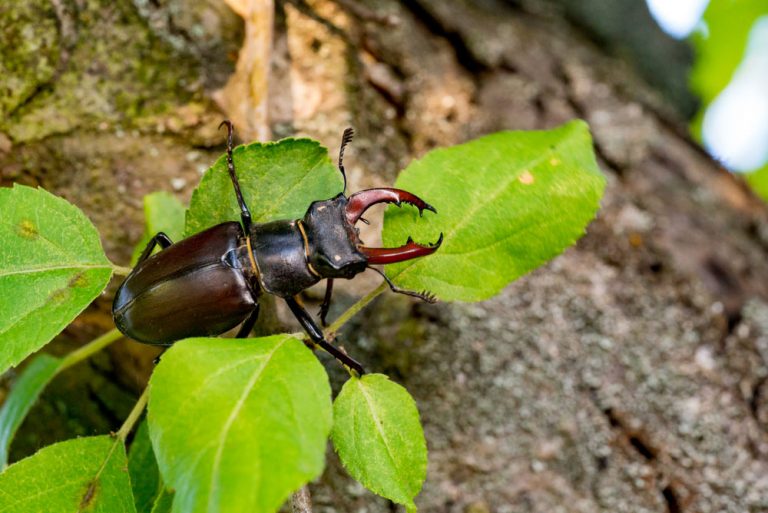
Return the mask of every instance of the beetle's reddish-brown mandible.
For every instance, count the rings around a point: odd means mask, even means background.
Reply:
[[[366,210],[377,203],[391,203],[399,206],[403,203],[408,203],[418,208],[421,216],[425,209],[436,213],[436,209],[412,193],[400,189],[390,188],[377,188],[360,191],[350,196],[346,209],[347,220],[351,225],[358,221]],[[359,249],[368,259],[369,264],[374,265],[395,263],[432,254],[438,249],[442,242],[442,233],[439,239],[435,244],[424,245],[418,244],[409,238],[405,245],[393,248],[371,248],[363,246]]]

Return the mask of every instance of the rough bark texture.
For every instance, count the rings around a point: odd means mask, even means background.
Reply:
[[[275,135],[309,134],[335,149],[343,127],[353,124],[360,134],[348,156],[351,189],[391,183],[403,164],[433,147],[452,144],[495,130],[546,128],[578,116],[589,121],[609,187],[599,216],[579,245],[485,303],[424,305],[396,296],[384,296],[341,334],[346,347],[372,370],[386,373],[409,388],[419,405],[430,449],[429,478],[417,502],[425,512],[755,512],[768,510],[768,217],[765,206],[686,138],[679,122],[623,61],[609,56],[548,4],[425,0],[319,1],[289,3],[278,8],[271,111]],[[191,190],[196,174],[222,150],[214,127],[222,116],[207,98],[210,90],[223,84],[233,64],[209,53],[237,43],[237,31],[220,30],[230,16],[205,2],[115,3],[121,7],[94,7],[89,22],[120,12],[146,37],[138,55],[152,54],[156,90],[131,89],[139,113],[126,116],[106,94],[103,106],[62,129],[55,126],[29,137],[21,114],[47,108],[69,82],[47,79],[4,120],[3,179],[43,184],[83,207],[101,229],[112,258],[124,262],[140,233],[140,194],[175,184],[183,196]],[[312,488],[315,511],[391,511],[391,506],[354,484],[329,451],[329,470]],[[151,356],[126,343],[91,368],[99,376],[112,367],[119,369],[118,384],[136,386],[146,377]],[[82,42],[64,10],[48,9],[49,32],[73,58]],[[107,324],[106,301],[83,316],[69,338],[87,338],[81,331]],[[373,283],[364,279],[341,288],[332,316]],[[177,75],[198,87],[175,97]],[[153,60],[164,52],[178,61],[169,69]],[[181,27],[179,13],[204,13]],[[51,405],[53,390],[36,412],[40,419]],[[119,408],[99,398],[113,416],[120,418]],[[125,79],[95,70],[99,80]],[[72,63],[52,67],[65,74]],[[86,418],[84,431],[99,427]],[[84,399],[56,398],[68,405]]]

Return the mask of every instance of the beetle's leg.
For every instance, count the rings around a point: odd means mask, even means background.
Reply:
[[[172,245],[171,239],[163,232],[159,232],[153,237],[152,237],[138,259],[137,264],[138,264],[149,258],[156,245],[160,245],[162,249],[165,249]]]
[[[242,324],[235,338],[247,338],[253,328],[255,324],[258,319],[260,310],[260,305],[257,303],[254,309]]]
[[[316,324],[309,313],[293,298],[284,298],[292,312],[308,335],[313,342],[329,353],[339,361],[343,366],[354,371],[359,375],[364,375],[364,368],[356,361],[340,350],[325,340],[322,330]]]
[[[376,268],[368,266],[367,268],[376,272],[382,276],[390,288],[393,292],[419,298],[426,302],[431,303],[437,302],[436,296],[430,292],[426,291],[419,292],[403,289],[397,286],[388,278],[384,272]]]
[[[326,318],[329,311],[331,301],[332,297],[333,283],[333,279],[328,279],[327,281],[325,294],[323,302],[321,303],[320,310],[319,314],[322,326],[325,327],[327,326]]]
[[[153,363],[156,367],[160,362],[161,360],[161,358],[166,351],[167,351],[168,347],[164,347],[160,353],[153,359]]]
[[[252,222],[251,214],[244,200],[236,173],[232,157],[233,145],[233,135],[234,127],[230,120],[224,120],[218,127],[226,125],[228,133],[227,142],[227,165],[229,174],[234,187],[238,203],[241,210],[241,219],[246,235],[250,235]]]

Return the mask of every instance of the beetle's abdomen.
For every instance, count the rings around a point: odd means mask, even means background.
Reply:
[[[196,336],[213,336],[224,332],[242,322],[255,307],[256,300],[243,270],[226,261],[224,257],[243,243],[243,234],[239,223],[231,222],[218,225],[179,242],[152,256],[137,266],[117,291],[113,305],[113,314],[117,327],[128,337],[150,344],[168,345],[180,339]]]
[[[261,284],[267,292],[282,297],[292,297],[318,282],[320,278],[312,274],[308,268],[306,260],[306,251],[303,237],[295,221],[283,220],[253,225],[251,233],[251,242],[255,258],[259,268]]]

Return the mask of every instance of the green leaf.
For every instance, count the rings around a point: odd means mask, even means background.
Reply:
[[[529,272],[560,253],[582,236],[588,223],[594,218],[605,186],[605,179],[597,167],[587,124],[581,121],[573,121],[552,130],[495,133],[458,146],[432,151],[420,160],[412,162],[399,176],[395,186],[417,194],[437,209],[437,215],[427,213],[422,221],[414,209],[390,207],[386,210],[383,238],[386,247],[403,245],[410,234],[418,242],[435,241],[441,231],[444,235],[444,243],[434,255],[387,266],[387,274],[401,287],[416,290],[428,290],[447,301],[479,301],[493,296],[513,280]]]
[[[768,164],[762,168],[745,176],[750,185],[758,195],[766,201],[768,201]]]
[[[157,462],[150,441],[147,422],[143,421],[138,428],[130,447],[128,458],[128,466],[135,505],[138,513],[150,513],[156,500],[163,493]]]
[[[25,367],[20,376],[13,385],[0,410],[0,468],[4,468],[8,462],[8,455],[10,444],[18,428],[46,385],[55,375],[61,363],[60,359],[47,354],[43,353],[38,355]]]
[[[274,143],[254,143],[233,149],[233,158],[245,200],[251,212],[254,222],[263,222],[281,219],[295,219],[303,216],[312,201],[330,198],[341,192],[343,184],[341,175],[331,162],[326,148],[311,139],[284,139]],[[226,156],[222,156],[205,174],[193,194],[186,218],[186,237],[209,227],[227,221],[240,220],[240,211],[226,165]]]
[[[134,250],[131,261],[132,266],[136,264],[139,257],[152,237],[159,232],[163,232],[175,242],[181,239],[184,233],[185,214],[186,210],[182,203],[173,195],[163,191],[148,194],[144,198],[145,229],[141,239]]]
[[[0,374],[51,340],[104,290],[112,273],[112,266],[104,254],[96,229],[81,211],[66,201],[40,189],[14,185],[14,188],[0,188],[0,296],[0,361]]]
[[[768,14],[768,3],[764,0],[711,0],[704,14],[702,28],[693,34],[692,39],[696,53],[696,57],[690,78],[691,86],[701,98],[704,105],[708,105],[730,82],[744,55],[752,25],[760,17]]]
[[[426,476],[427,458],[427,449],[416,405],[406,389],[380,374],[367,374],[360,379],[352,378],[345,383],[333,406],[334,420],[332,435],[333,444],[342,462],[351,475],[368,489],[384,497],[404,505],[410,510],[415,510],[413,500],[420,491]]]
[[[118,439],[106,435],[73,439],[43,448],[35,454],[8,467],[0,476],[0,510],[4,513],[135,513],[128,474],[125,470],[127,462],[123,443]]]
[[[173,505],[174,496],[173,492],[163,489],[156,499],[151,511],[151,513],[171,513]]]
[[[175,493],[174,512],[275,512],[291,493],[322,472],[327,439],[331,426],[330,386],[324,368],[302,342],[286,334],[257,339],[194,338],[178,342],[165,353],[151,378],[149,408],[150,434],[164,481]]]

